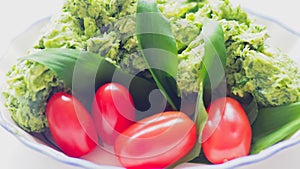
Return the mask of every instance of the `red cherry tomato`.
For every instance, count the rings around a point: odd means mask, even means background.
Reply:
[[[59,146],[64,153],[72,157],[79,157],[84,155],[88,153],[94,149],[97,145],[97,134],[92,118],[82,104],[73,96],[62,92],[60,92],[53,95],[50,99],[47,105],[46,110],[46,115],[48,122],[50,131],[56,144]]]
[[[114,146],[116,155],[123,166],[130,169],[137,169],[162,168],[166,168],[186,155],[193,147],[197,139],[196,127],[194,123],[188,116],[181,112],[177,112],[166,112],[157,114],[146,118],[132,125],[120,135],[117,138]]]
[[[207,159],[211,162],[215,164],[219,164],[240,157],[245,156],[249,154],[252,136],[252,132],[250,123],[245,112],[243,108],[239,102],[229,97],[226,97],[215,100],[207,109],[208,115],[208,120],[203,130],[203,141],[202,145],[203,151]]]
[[[132,97],[127,89],[123,86],[119,84],[115,83],[107,83],[99,88],[96,93],[92,107],[92,113],[98,133],[101,139],[105,144],[109,145],[113,145],[117,136],[135,122],[136,115]]]

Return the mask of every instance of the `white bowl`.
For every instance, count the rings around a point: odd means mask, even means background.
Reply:
[[[63,163],[74,166],[86,168],[106,168],[111,169],[120,167],[113,166],[113,164],[119,166],[117,159],[105,152],[99,148],[88,155],[79,159],[69,157],[53,148],[47,144],[43,137],[38,137],[31,135],[24,131],[15,124],[11,118],[9,113],[4,105],[4,99],[2,95],[0,97],[0,125],[12,134],[25,145],[32,149],[55,159]],[[6,79],[5,74],[16,61],[18,57],[26,56],[26,53],[38,39],[42,29],[49,21],[50,18],[45,18],[32,25],[15,39],[12,43],[6,55],[0,58],[0,91],[3,89],[5,80]],[[294,31],[273,19],[264,16],[258,15],[248,10],[248,12],[257,18],[257,22],[267,26],[272,38],[271,38],[266,42],[281,49],[297,61],[300,57],[300,33]],[[177,167],[179,168],[232,168],[244,166],[250,164],[257,163],[266,159],[283,150],[296,145],[296,144],[300,144],[300,134],[296,134],[288,140],[279,143],[255,155],[252,155],[236,159],[220,165],[209,165],[186,163]]]

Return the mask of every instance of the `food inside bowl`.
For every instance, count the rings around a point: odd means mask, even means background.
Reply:
[[[113,1],[96,0],[92,1],[80,0],[67,0],[58,15],[52,18],[46,30],[28,54],[12,67],[8,74],[7,88],[3,93],[6,99],[5,105],[9,111],[13,120],[24,130],[30,133],[39,134],[50,131],[51,136],[60,150],[69,156],[78,157],[91,153],[97,146],[108,150],[117,157],[122,165],[127,168],[164,168],[191,161],[217,164],[259,152],[289,137],[299,129],[297,123],[300,94],[300,75],[296,63],[288,56],[277,49],[267,45],[266,41],[269,37],[266,27],[255,23],[239,6],[235,7],[227,0],[205,0],[201,1],[173,0],[158,1],[136,0],[127,1],[123,0]]]

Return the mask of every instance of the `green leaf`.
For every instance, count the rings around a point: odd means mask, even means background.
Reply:
[[[158,87],[173,109],[179,110],[180,106],[180,99],[178,93],[176,81],[178,65],[178,59],[177,54],[176,41],[172,33],[171,27],[169,22],[160,12],[155,1],[151,0],[138,0],[137,9],[137,17],[136,21],[137,27],[136,29],[139,47],[142,52],[143,57],[147,64],[150,72]]]
[[[71,49],[46,49],[23,58],[21,60],[29,60],[37,62],[47,67],[56,73],[58,77],[62,80],[67,87],[72,89],[72,93],[89,109],[92,102],[93,97],[96,90],[102,85],[109,82],[116,82],[128,87],[133,97],[136,108],[140,110],[147,110],[150,106],[149,99],[148,101],[149,94],[152,90],[157,88],[156,85],[142,78],[136,77],[124,72],[119,68],[102,57],[93,53]]]
[[[197,139],[196,143],[191,151],[184,157],[178,161],[168,168],[173,168],[178,165],[183,163],[188,162],[196,158],[200,155],[202,143],[202,131],[204,127],[208,117],[205,106],[204,107],[203,96],[203,91],[204,87],[203,86],[203,82],[200,82],[200,86],[199,93],[197,99],[197,103],[195,111],[194,121],[196,125],[197,129]]]
[[[288,138],[293,134],[300,129],[300,102],[292,104],[278,107],[266,108],[259,110],[258,116],[252,127],[253,141],[251,148],[251,153],[254,154],[258,153],[263,150],[275,144]]]
[[[246,113],[250,123],[252,125],[255,121],[258,115],[259,111],[259,109],[257,101],[253,95],[249,93],[245,93],[243,97],[237,96],[233,94],[232,94],[228,97],[231,97],[239,101],[239,102],[242,106]]]
[[[241,102],[242,105],[246,113],[251,125],[254,123],[257,117],[259,112],[258,113],[259,108],[258,110],[258,104],[255,98],[256,97],[251,96],[251,98],[245,98],[244,100],[249,102]]]
[[[206,20],[203,27],[202,32],[201,34],[204,40],[205,44],[205,57],[204,57],[202,62],[203,66],[202,72],[202,76],[205,80],[204,81],[204,88],[212,91],[217,88],[225,76],[226,60],[226,48],[224,42],[224,33],[219,23],[219,22],[212,20]]]
[[[225,74],[226,57],[226,53],[224,41],[224,35],[219,23],[215,21],[209,20],[204,23],[203,30],[200,36],[204,37],[205,47],[205,53],[203,59],[203,67],[206,67],[202,71],[200,75],[200,79],[202,79],[199,83],[199,90],[195,110],[194,121],[197,127],[198,135],[198,139],[192,151],[182,159],[175,164],[174,166],[184,162],[190,161],[194,159],[200,155],[202,142],[202,135],[203,129],[207,120],[208,116],[204,102],[204,90],[209,90],[212,88],[216,88],[224,78]],[[204,87],[207,77],[211,80],[213,80],[211,84],[215,84],[209,89]],[[222,91],[218,96],[226,97],[226,91]],[[219,66],[219,68],[215,68]],[[214,97],[211,98],[214,99]]]

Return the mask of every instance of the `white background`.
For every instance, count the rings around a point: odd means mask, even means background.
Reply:
[[[32,24],[44,17],[50,16],[60,9],[63,0],[11,0],[0,3],[0,57],[4,55],[8,48],[11,41],[18,35]],[[17,140],[16,138],[0,127],[0,168],[5,169],[79,169],[58,162],[38,152],[31,150]],[[293,29],[300,32],[300,11],[297,4],[296,6],[297,1],[293,0],[278,1],[270,0],[231,0],[238,3],[243,7],[246,7],[259,13],[274,18]],[[287,149],[268,159],[258,163],[242,167],[243,169],[270,168],[274,169],[289,168],[299,168],[300,145]]]

